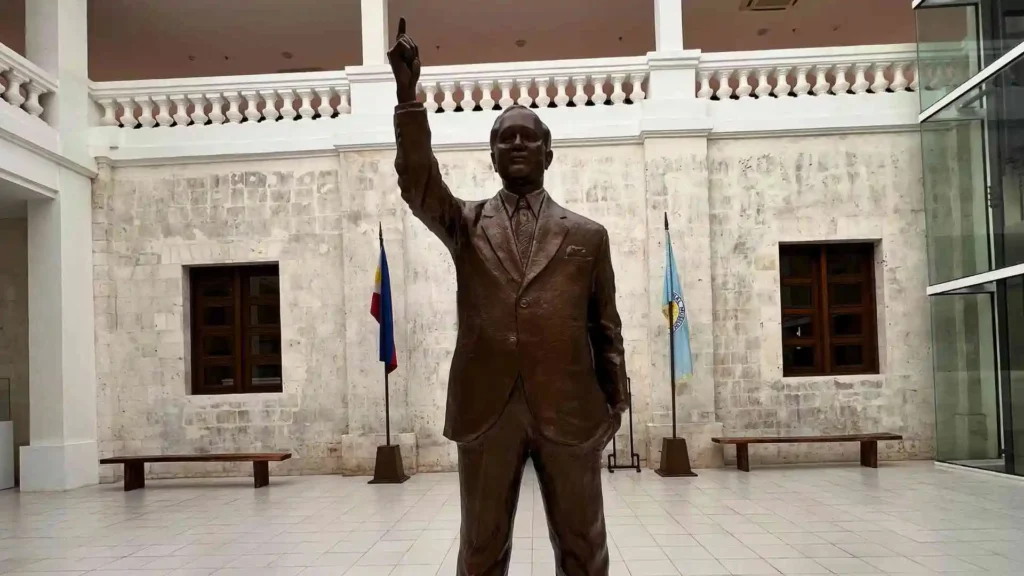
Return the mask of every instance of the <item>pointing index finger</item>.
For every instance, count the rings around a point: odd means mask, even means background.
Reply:
[[[406,21],[404,17],[400,17],[398,25],[398,32],[397,34],[399,38],[406,34]]]

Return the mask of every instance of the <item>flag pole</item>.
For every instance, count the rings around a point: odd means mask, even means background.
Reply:
[[[385,413],[386,435],[386,445],[391,446],[390,437],[390,421],[389,398],[389,376],[387,363],[385,361],[384,366],[384,376],[385,398]],[[382,230],[382,225],[379,221],[379,240],[381,249],[383,252],[384,246]]]
[[[672,335],[674,323],[671,312],[671,307],[672,303],[670,301],[668,312],[668,330],[670,349],[670,384],[671,396],[672,418],[672,439],[677,438],[676,396],[674,375],[675,371],[674,344],[674,339]],[[667,212],[664,212],[664,226],[666,233],[666,241],[668,241],[669,233],[669,224],[667,216]],[[666,266],[671,266],[674,262],[666,262]]]

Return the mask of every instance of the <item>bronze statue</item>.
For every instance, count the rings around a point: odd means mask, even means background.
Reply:
[[[547,516],[558,576],[607,576],[609,568],[601,484],[600,454],[620,425],[628,400],[621,325],[616,303],[608,234],[604,227],[558,205],[544,190],[544,173],[553,160],[550,131],[532,110],[516,105],[501,112],[490,133],[491,159],[504,187],[487,201],[464,201],[453,196],[443,181],[433,152],[426,110],[416,99],[420,65],[417,45],[406,34],[402,19],[397,41],[388,54],[397,84],[398,103],[394,117],[397,146],[396,165],[402,196],[413,212],[449,249],[457,272],[458,337],[449,379],[445,436],[457,443],[462,512],[458,576],[494,576],[507,574],[511,552],[512,528],[526,458],[533,459]]]

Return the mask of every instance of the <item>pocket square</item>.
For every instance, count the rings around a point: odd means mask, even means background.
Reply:
[[[587,257],[588,255],[586,248],[579,246],[573,246],[571,245],[567,247],[565,254],[566,257]]]

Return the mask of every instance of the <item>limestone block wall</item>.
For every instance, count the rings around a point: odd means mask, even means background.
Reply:
[[[908,440],[882,448],[886,458],[928,458],[934,453],[934,413],[929,314],[927,299],[927,260],[919,133],[911,133],[733,140],[714,140],[709,143],[711,218],[711,252],[714,312],[716,411],[728,434],[813,434],[890,431],[904,434]],[[876,293],[881,369],[879,375],[820,378],[783,378],[779,278],[779,246],[780,242],[870,241],[876,244]],[[751,451],[755,461],[852,459],[857,445],[763,446]]]
[[[399,368],[390,378],[392,431],[403,444],[416,443],[404,459],[412,472],[455,469],[455,447],[442,437],[448,372],[457,330],[454,268],[445,249],[401,202],[393,166],[394,150],[364,150],[317,158],[154,167],[102,168],[94,193],[97,351],[101,453],[291,449],[297,458],[273,469],[277,473],[369,473],[372,450],[384,433],[383,370],[377,359],[377,324],[368,312],[381,229],[387,247],[394,298]],[[887,448],[887,457],[929,457],[932,449],[931,363],[926,292],[927,277],[918,134],[880,134],[859,136],[721,140],[698,137],[653,139],[641,144],[558,146],[546,184],[555,201],[608,227],[633,394],[637,450],[656,464],[659,438],[670,432],[667,343],[661,305],[665,235],[662,214],[668,213],[691,322],[694,375],[677,388],[680,422],[699,466],[721,465],[722,453],[708,438],[723,433],[819,433],[875,429],[903,432],[910,440]],[[778,271],[778,242],[867,240],[878,242],[878,293],[882,374],[855,378],[782,379]],[[279,261],[281,277],[284,393],[206,397],[190,395],[186,267],[205,264]],[[440,168],[452,192],[465,199],[487,199],[501,186],[485,150],[439,151]],[[850,453],[813,447],[754,450],[754,460],[855,459]],[[154,471],[162,475],[245,474],[245,466],[165,466]]]
[[[15,460],[15,470],[18,470],[18,447],[29,444],[29,428],[28,299],[27,221],[23,219],[0,219],[0,380],[10,380],[10,399],[0,397],[0,401],[10,401],[10,416],[14,424]]]

